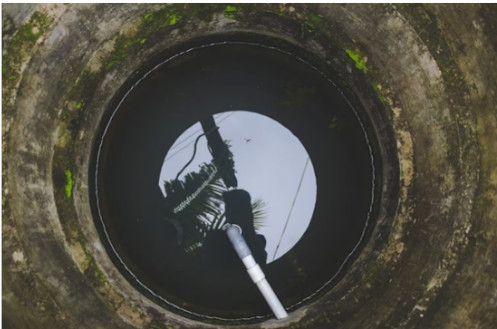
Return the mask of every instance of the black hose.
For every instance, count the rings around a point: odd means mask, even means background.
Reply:
[[[193,154],[191,158],[185,165],[178,173],[175,179],[175,180],[179,180],[178,179],[181,174],[188,166],[194,160],[196,153],[197,148],[197,144],[199,140],[202,136],[205,136],[205,133],[200,135],[196,138],[196,140],[194,144],[194,150]]]

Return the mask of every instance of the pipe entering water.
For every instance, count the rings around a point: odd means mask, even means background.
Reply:
[[[288,316],[286,311],[280,301],[267,281],[265,276],[259,265],[256,262],[251,252],[242,235],[242,229],[237,225],[226,224],[224,228],[237,254],[244,264],[252,280],[257,286],[275,315],[277,319],[282,319]]]

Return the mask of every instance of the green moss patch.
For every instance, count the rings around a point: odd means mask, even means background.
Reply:
[[[71,198],[72,194],[72,190],[73,188],[74,182],[72,178],[72,174],[70,170],[68,169],[64,171],[66,177],[66,181],[65,190],[67,198]]]
[[[354,61],[355,65],[356,68],[367,73],[368,69],[365,63],[364,56],[363,57],[361,53],[350,49],[346,49],[346,52],[349,57]]]
[[[180,14],[180,10],[179,5],[173,5],[167,5],[163,8],[157,11],[148,13],[144,15],[143,20],[142,30],[144,34],[148,34],[154,32],[163,28],[175,25],[180,22],[183,18],[183,14]]]
[[[236,16],[236,14],[239,10],[240,9],[235,6],[231,5],[227,5],[224,10],[224,12],[225,16],[231,18],[235,18]]]
[[[176,25],[183,19],[179,5],[174,4],[172,5],[166,5],[163,9],[145,14],[137,33],[132,36],[121,35],[116,38],[113,51],[102,64],[103,71],[107,71],[113,68],[116,64],[120,62],[131,52],[135,51],[145,44],[150,35],[162,29]]]
[[[125,58],[130,50],[135,47],[142,45],[146,42],[146,38],[140,37],[128,38],[121,36],[116,39],[114,49],[107,60],[103,66],[106,71],[110,70],[113,66]]]
[[[11,91],[15,87],[19,77],[21,65],[25,61],[27,56],[31,54],[31,49],[35,46],[36,42],[46,31],[54,18],[36,11],[27,23],[20,27],[15,34],[10,42],[5,46],[6,50],[2,56],[2,72],[3,94],[3,104],[5,109],[6,102],[9,98],[7,93]]]
[[[379,89],[378,85],[374,85],[373,88],[375,91],[377,95],[379,100],[384,104],[385,103],[385,99],[381,93],[380,89]]]

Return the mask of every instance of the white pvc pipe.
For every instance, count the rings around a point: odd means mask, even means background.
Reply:
[[[226,224],[224,227],[231,242],[235,250],[247,269],[247,271],[252,280],[257,286],[277,319],[282,319],[287,317],[288,315],[280,301],[267,281],[262,270],[253,257],[251,252],[242,235],[242,230],[238,225]]]

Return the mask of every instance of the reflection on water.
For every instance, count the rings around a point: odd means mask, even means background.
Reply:
[[[307,152],[296,136],[276,121],[266,116],[252,112],[242,111],[230,111],[213,115],[217,129],[203,130],[200,121],[181,134],[169,150],[163,164],[159,181],[159,185],[165,197],[165,219],[176,228],[178,239],[185,250],[193,256],[199,256],[201,248],[205,240],[211,241],[217,233],[212,231],[221,230],[226,221],[223,193],[228,188],[220,173],[224,170],[234,170],[238,187],[247,191],[252,199],[251,203],[253,222],[251,229],[257,232],[257,242],[254,246],[262,245],[267,255],[265,262],[271,262],[279,258],[292,248],[302,236],[307,228],[311,219],[316,199],[316,183],[314,171]],[[221,151],[220,156],[225,156],[224,162],[229,164],[219,170],[215,163],[211,144],[216,140],[210,137],[215,134],[219,135],[226,151]]]
[[[374,174],[370,148],[361,122],[340,91],[318,71],[291,55],[253,44],[232,43],[212,45],[190,50],[159,66],[129,91],[112,113],[97,146],[95,169],[95,222],[110,256],[123,275],[142,292],[163,306],[201,317],[231,319],[250,318],[270,315],[271,311],[250,279],[221,228],[225,222],[238,223],[272,286],[286,307],[298,304],[332,281],[364,236],[372,207]]]

